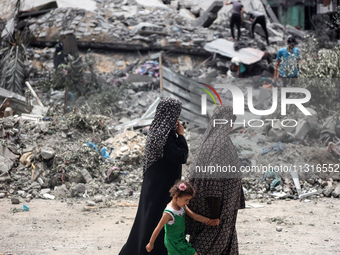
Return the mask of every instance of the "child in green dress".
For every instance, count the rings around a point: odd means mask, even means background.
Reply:
[[[149,252],[153,249],[154,243],[158,235],[164,226],[165,232],[164,243],[169,255],[198,255],[195,249],[186,241],[185,228],[185,214],[197,221],[203,222],[208,225],[215,226],[219,224],[219,220],[212,220],[206,217],[197,214],[191,211],[187,206],[190,200],[194,195],[194,190],[190,183],[186,181],[178,180],[170,190],[170,195],[172,199],[165,209],[162,217],[154,231],[151,237],[149,242],[146,247],[146,250]]]

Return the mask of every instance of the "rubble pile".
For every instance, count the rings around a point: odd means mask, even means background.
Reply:
[[[1,158],[0,179],[0,197],[9,196],[13,198],[21,197],[27,201],[34,198],[60,199],[82,197],[92,197],[100,195],[102,199],[133,198],[138,198],[142,176],[141,162],[145,143],[146,133],[141,130],[131,131],[115,130],[108,127],[128,121],[129,114],[134,118],[144,112],[150,100],[154,100],[154,93],[141,92],[128,96],[128,100],[118,102],[124,110],[112,118],[101,115],[88,115],[75,111],[64,115],[59,113],[56,109],[50,108],[43,118],[30,118],[28,114],[21,116],[12,116],[0,119],[0,133],[2,138],[1,153]],[[145,105],[138,104],[139,96],[143,98]]]
[[[0,197],[8,197],[29,200],[33,198],[61,199],[82,197],[99,201],[121,198],[138,198],[140,188],[142,180],[142,160],[147,129],[141,128],[134,130],[116,130],[115,128],[142,115],[155,98],[159,95],[159,91],[142,91],[129,94],[126,101],[122,100],[117,102],[121,110],[116,112],[114,116],[94,115],[83,114],[78,108],[64,115],[59,113],[56,108],[50,108],[43,118],[31,119],[28,115],[0,118],[0,134],[3,139],[1,147],[1,158],[2,164],[0,170]],[[266,127],[262,129],[250,128],[236,128],[231,136],[244,166],[250,166],[258,164],[276,166],[294,164],[302,167],[298,174],[299,192],[289,171],[270,176],[270,174],[261,172],[253,176],[244,175],[243,185],[248,199],[283,198],[297,198],[306,194],[317,196],[328,196],[339,197],[339,150],[336,142],[328,148],[322,146],[321,142],[313,136],[310,127],[313,123],[318,134],[322,130],[327,130],[331,133],[335,133],[336,125],[321,125],[315,115],[298,121],[308,123],[300,128],[304,131],[285,130],[281,127]],[[198,141],[200,136],[193,129],[190,133],[186,132],[191,154],[188,163],[184,168],[184,176],[187,176],[190,159],[195,150],[194,143]],[[306,161],[311,167],[320,164],[333,165],[336,170],[331,175],[318,170],[307,172]],[[282,136],[279,140],[277,132],[282,132]],[[305,133],[303,137],[295,134]],[[288,136],[291,139],[282,139]],[[326,124],[331,121],[327,119]]]
[[[79,46],[96,48],[117,49],[171,50],[176,52],[189,53],[207,54],[201,47],[206,43],[221,38],[231,40],[229,24],[230,12],[228,8],[223,5],[222,1],[213,1],[205,11],[200,6],[188,1],[181,2],[172,0],[170,5],[147,6],[147,1],[136,2],[120,1],[102,1],[97,7],[96,11],[90,11],[81,9],[61,8],[53,9],[43,15],[26,15],[22,18],[28,26],[34,38],[32,42],[35,45],[52,47],[58,43],[60,37],[70,34],[76,35]],[[242,28],[242,47],[249,47],[258,48],[274,53],[283,45],[287,34],[293,35],[302,39],[307,33],[290,26],[284,26],[278,23],[268,22],[268,31],[273,47],[266,47],[263,43],[261,30],[256,29],[257,33],[255,39],[250,39],[249,34],[250,21],[244,20],[244,26],[248,29]],[[246,5],[248,9],[253,8],[251,3],[247,1]],[[221,17],[217,18],[217,13],[222,7]]]
[[[339,197],[340,186],[339,161],[339,143],[331,148],[323,147],[321,143],[318,139],[308,137],[308,131],[304,140],[295,139],[289,142],[273,141],[269,131],[262,133],[263,131],[247,127],[249,128],[237,128],[230,136],[235,146],[243,166],[246,170],[243,174],[243,186],[245,193],[247,199],[285,198],[292,199],[316,197]],[[191,141],[189,139],[191,155],[195,153],[195,147],[199,134],[190,132]],[[185,172],[186,177],[189,172]]]
[[[35,43],[44,42],[49,42],[45,45],[52,46],[58,42],[60,36],[71,34],[75,35],[80,45],[90,43],[96,48],[95,42],[103,47],[110,48],[109,44],[115,44],[116,47],[127,48],[130,43],[132,46],[140,43],[146,47],[161,48],[166,43],[176,46],[199,46],[206,41],[210,41],[214,39],[214,31],[207,28],[198,28],[191,26],[187,23],[186,19],[178,14],[163,10],[139,11],[139,15],[125,18],[124,15],[121,17],[113,16],[108,18],[101,14],[90,12],[83,10],[64,8],[58,8],[42,16],[26,19],[27,23],[30,24],[29,28],[35,38]]]
[[[286,35],[290,34],[302,39],[306,33],[292,27],[274,23],[268,24],[271,46],[264,46],[259,30],[253,39],[249,39],[248,29],[242,28],[241,48],[252,47],[256,61],[244,65],[251,79],[235,79],[226,75],[229,68],[229,59],[224,56],[216,56],[218,52],[235,53],[233,46],[208,52],[204,47],[207,43],[217,39],[230,40],[229,18],[226,13],[212,24],[211,15],[198,7],[179,1],[171,1],[170,6],[146,7],[138,0],[129,2],[125,0],[97,0],[97,11],[92,11],[70,8],[56,8],[38,14],[33,10],[21,18],[28,27],[33,36],[32,44],[27,50],[26,66],[29,81],[37,91],[43,105],[48,108],[34,106],[30,114],[18,114],[15,109],[6,108],[4,118],[0,118],[0,198],[10,197],[13,203],[39,198],[51,199],[86,198],[89,205],[101,202],[110,203],[111,199],[138,198],[142,180],[142,160],[148,126],[152,119],[152,108],[162,94],[158,89],[161,84],[161,62],[188,78],[196,78],[215,83],[227,83],[236,85],[247,95],[248,88],[255,88],[254,107],[259,110],[268,109],[272,104],[270,90],[257,86],[262,78],[272,77],[274,65],[272,61],[278,49],[284,44]],[[298,114],[289,117],[297,120],[297,127],[288,127],[279,122],[267,123],[260,128],[240,127],[236,125],[231,136],[244,167],[269,166],[267,171],[244,175],[243,186],[247,199],[286,198],[300,199],[312,196],[340,197],[339,147],[340,127],[339,116],[318,116],[315,110],[308,108],[312,115],[306,117]],[[112,58],[105,52],[86,53],[80,51],[77,59],[70,58],[74,62],[80,62],[90,68],[84,71],[77,86],[81,87],[83,83],[89,82],[89,90],[82,94],[65,85],[71,78],[66,63],[57,69],[58,52],[56,44],[67,35],[73,35],[79,48],[129,50],[134,52],[115,52]],[[182,171],[187,177],[191,158],[195,151],[195,143],[200,140],[200,131],[187,129],[185,135],[188,139],[190,154],[188,162]],[[62,90],[57,90],[51,78],[60,70]],[[221,1],[215,1],[207,12],[221,7]],[[89,56],[96,58],[96,64],[88,63]],[[230,94],[226,94],[226,102],[232,104]],[[249,27],[251,22],[244,20],[244,27]],[[280,166],[290,171],[276,170]],[[292,164],[297,172],[291,171]],[[180,56],[173,53],[186,53]],[[323,171],[325,164],[328,171]],[[235,44],[230,41],[226,45]]]

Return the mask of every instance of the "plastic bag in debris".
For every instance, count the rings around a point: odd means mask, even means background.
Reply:
[[[105,147],[104,146],[101,150],[101,154],[103,158],[108,159],[110,158],[110,154],[107,152],[107,148]]]
[[[262,155],[266,154],[271,151],[275,151],[276,153],[281,154],[286,148],[286,147],[282,142],[278,142],[276,143],[269,148],[268,147],[264,148],[261,154]]]
[[[23,205],[23,208],[20,208],[24,211],[29,211],[29,207],[28,207],[25,205]]]
[[[88,142],[87,144],[90,148],[94,148],[99,154],[99,151],[96,145],[90,142]]]

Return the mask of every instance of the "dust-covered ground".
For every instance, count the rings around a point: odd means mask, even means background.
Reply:
[[[14,212],[13,208],[20,209],[25,204],[12,205],[10,199],[0,199],[1,232],[0,237],[0,254],[5,255],[35,255],[66,254],[70,255],[89,254],[117,255],[128,236],[136,213],[138,201],[117,201],[115,205],[96,207],[88,207],[84,201],[63,202],[52,200],[35,199],[25,205],[29,207],[29,211]],[[310,200],[303,201],[295,200],[275,200],[270,203],[258,201],[247,201],[247,205],[254,205],[252,207],[239,211],[237,226],[240,254],[251,255],[263,254],[267,255],[278,254],[303,254],[328,255],[340,254],[340,200],[331,198],[317,198]]]

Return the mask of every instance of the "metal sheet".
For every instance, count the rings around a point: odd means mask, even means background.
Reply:
[[[237,57],[240,59],[243,64],[245,64],[249,65],[257,62],[261,60],[264,54],[264,52],[260,50],[251,48],[243,48],[238,51],[234,51],[234,43],[230,41],[223,39],[218,39],[213,41],[206,44],[205,43],[204,49],[207,51],[211,52],[215,52],[219,54],[230,58]]]

